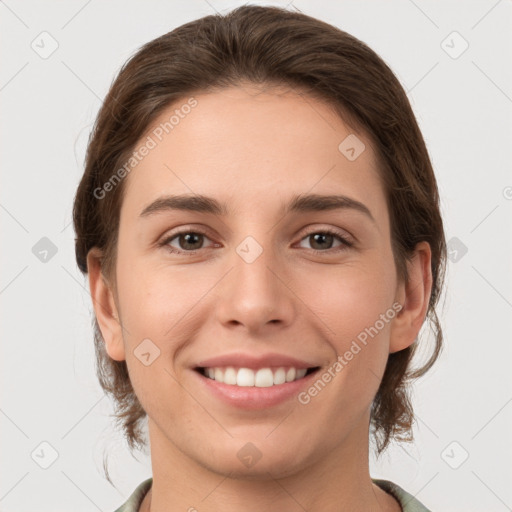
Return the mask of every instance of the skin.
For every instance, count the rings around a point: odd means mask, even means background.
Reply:
[[[391,246],[389,217],[376,157],[366,134],[356,133],[367,147],[355,161],[349,161],[338,149],[339,143],[354,131],[321,101],[288,90],[262,89],[246,84],[212,93],[194,95],[199,104],[129,173],[121,211],[115,281],[102,275],[98,249],[88,254],[89,282],[97,318],[110,358],[127,361],[133,387],[147,415],[154,483],[140,510],[150,510],[251,511],[401,510],[396,500],[371,482],[368,463],[368,433],[371,405],[385,368],[388,355],[412,345],[425,318],[432,283],[429,244],[421,242],[409,264],[409,283],[398,281]],[[276,352],[319,363],[324,372],[364,329],[373,325],[396,301],[404,307],[313,400],[303,406],[295,398],[262,411],[241,410],[219,401],[200,386],[190,366],[199,360],[238,350],[253,354]],[[162,194],[207,194],[226,203],[231,211],[227,216],[171,210],[141,218],[140,211]],[[375,221],[351,209],[283,215],[283,207],[293,194],[344,194],[367,205]],[[205,229],[206,235],[192,256],[185,242],[176,236],[169,244],[186,254],[173,254],[158,244],[177,230]],[[256,260],[248,265],[235,250],[246,236],[252,236],[264,250]],[[160,349],[160,356],[147,367],[133,354],[136,347],[148,337]],[[318,245],[310,235],[331,228],[340,230],[355,245],[336,252],[341,243],[335,238]],[[248,441],[254,444],[263,456],[253,467],[246,468],[236,454]],[[154,128],[167,119],[179,105],[173,105],[155,121]]]

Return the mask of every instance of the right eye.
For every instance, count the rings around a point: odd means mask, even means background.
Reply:
[[[190,253],[195,255],[195,251],[202,249],[203,242],[205,238],[209,240],[206,234],[201,231],[187,229],[172,234],[163,240],[160,245],[166,247],[171,253],[182,254]],[[176,238],[179,247],[172,245],[172,243]]]

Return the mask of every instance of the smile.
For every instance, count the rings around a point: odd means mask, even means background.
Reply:
[[[210,367],[197,369],[203,376],[221,383],[233,386],[244,387],[270,387],[292,382],[302,379],[308,374],[316,370],[316,368],[311,368],[279,367],[275,368],[267,367],[256,369],[229,366],[227,367]]]

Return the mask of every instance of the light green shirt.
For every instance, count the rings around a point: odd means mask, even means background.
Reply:
[[[386,492],[394,496],[401,506],[403,512],[431,512],[427,508],[414,497],[397,485],[390,481],[379,479],[372,479],[372,481]],[[134,491],[125,503],[114,512],[138,512],[140,506],[144,497],[149,490],[152,484],[152,478],[149,478],[141,483]]]

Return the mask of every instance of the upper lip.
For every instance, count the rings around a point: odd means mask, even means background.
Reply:
[[[230,366],[240,368],[246,368],[255,369],[271,367],[294,367],[298,369],[304,369],[315,368],[320,365],[312,364],[303,360],[277,353],[270,353],[259,355],[255,355],[239,353],[234,353],[230,354],[225,354],[206,359],[199,362],[194,366],[198,368],[227,367]]]

